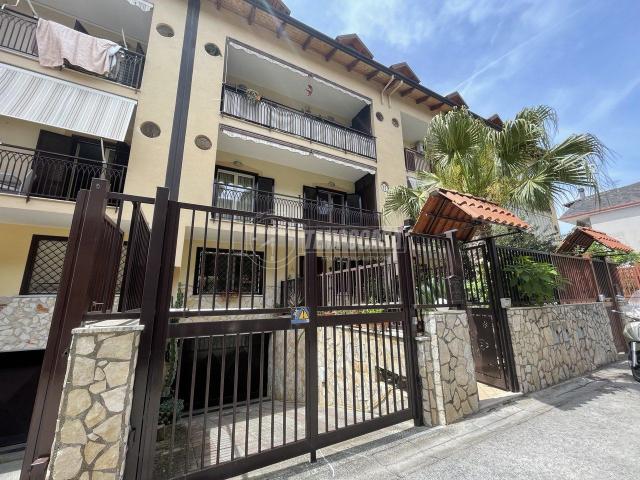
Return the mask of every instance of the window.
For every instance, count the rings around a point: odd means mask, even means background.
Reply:
[[[265,273],[264,253],[260,252],[207,248],[205,253],[202,247],[198,247],[196,254],[196,262],[194,274],[193,294],[222,294],[229,293],[256,294],[263,294],[264,277]],[[204,257],[205,261],[202,271],[202,282],[200,275],[200,266]]]
[[[254,201],[254,191],[255,177],[249,174],[228,170],[218,169],[216,173],[215,206],[234,210],[253,211]]]
[[[20,291],[20,295],[53,294],[57,293],[63,267],[67,244],[67,237],[60,237],[33,235],[32,241]]]

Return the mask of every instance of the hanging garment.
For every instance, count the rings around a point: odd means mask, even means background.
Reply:
[[[115,62],[115,54],[122,48],[117,44],[109,40],[94,37],[59,24],[55,22],[39,19],[36,32],[36,37],[40,65],[48,67],[58,67],[63,65],[65,59],[71,64],[100,75],[108,73]]]

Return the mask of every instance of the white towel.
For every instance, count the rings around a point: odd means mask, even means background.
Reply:
[[[65,59],[71,64],[97,74],[104,75],[110,71],[114,57],[121,47],[117,44],[109,40],[94,37],[77,31],[55,22],[39,19],[36,33],[36,37],[40,65],[48,67],[58,67],[63,65]]]

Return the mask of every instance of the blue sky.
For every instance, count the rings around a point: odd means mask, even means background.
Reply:
[[[511,117],[524,106],[544,104],[554,107],[559,115],[559,137],[574,132],[587,132],[597,135],[615,154],[609,173],[617,187],[640,180],[640,50],[640,1],[634,0],[506,0],[445,0],[437,1],[415,0],[285,0],[295,17],[331,36],[347,33],[357,33],[374,54],[375,59],[387,65],[407,60],[426,86],[443,95],[458,89],[474,112],[487,116],[497,112],[503,119]]]

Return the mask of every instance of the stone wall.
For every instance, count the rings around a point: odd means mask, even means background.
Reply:
[[[538,307],[510,308],[507,312],[512,341],[516,371],[520,389],[524,393],[538,390],[593,370],[604,364],[616,361],[617,355],[609,320],[604,303],[557,305]]]
[[[379,323],[379,330],[375,331],[372,323],[367,331],[367,325],[349,327],[336,326],[334,335],[333,327],[318,328],[317,346],[318,364],[318,405],[323,410],[325,406],[359,412],[385,411],[388,403],[391,412],[395,410],[393,397],[395,392],[395,406],[399,411],[403,404],[406,409],[409,401],[406,386],[406,368],[402,333],[394,329],[390,332],[386,323],[384,334]],[[305,402],[305,329],[299,329],[296,335],[293,330],[276,332],[275,339],[272,335],[269,347],[268,370],[268,390],[270,394],[273,389],[273,399],[292,401],[297,397],[298,402]],[[296,390],[295,347],[297,341],[298,347],[297,389]],[[398,376],[397,380],[403,387],[395,386],[390,376],[392,371]],[[275,346],[275,369],[272,374],[273,352]],[[385,379],[382,370],[387,370],[389,376]],[[286,369],[283,367],[286,358]],[[286,357],[284,349],[286,343]]]
[[[128,434],[133,385],[139,338],[142,327],[129,321],[108,321],[95,324],[90,327],[74,329],[54,440],[47,478],[53,480],[77,479],[82,480],[114,480],[122,478]]]
[[[474,362],[471,347],[468,321],[466,311],[451,311],[442,312],[429,312],[424,316],[425,334],[417,338],[418,369],[422,385],[423,417],[425,424],[429,426],[450,424],[476,411],[479,404]]]
[[[45,349],[56,299],[56,295],[44,295],[32,296],[26,296],[4,297],[0,298],[0,352]]]

